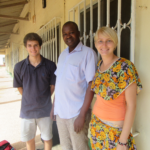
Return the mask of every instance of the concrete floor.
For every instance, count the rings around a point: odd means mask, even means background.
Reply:
[[[20,118],[19,118],[21,103],[21,96],[17,90],[18,89],[13,88],[12,80],[13,80],[10,74],[7,72],[5,67],[0,67],[0,141],[5,140],[9,141],[13,147],[17,150],[26,150],[25,145],[25,143],[21,142],[20,139]],[[43,144],[40,139],[40,132],[38,128],[36,135],[36,148],[39,149],[43,149]],[[61,150],[60,145],[53,147],[52,150]]]

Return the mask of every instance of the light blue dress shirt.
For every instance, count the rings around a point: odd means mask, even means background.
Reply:
[[[67,48],[63,51],[59,57],[58,63],[57,65],[57,69],[55,72],[56,77],[55,94],[54,114],[59,116],[61,118],[65,119],[69,119],[79,115],[82,105],[83,105],[86,92],[88,85],[89,82],[92,81],[96,71],[97,60],[97,56],[95,52],[95,51],[90,48],[85,46],[80,42],[77,46],[73,51],[69,53],[69,48]]]

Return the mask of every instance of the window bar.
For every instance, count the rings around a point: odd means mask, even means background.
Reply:
[[[15,64],[18,62],[18,49],[16,49],[15,61],[14,65]]]
[[[44,28],[44,57],[46,57],[46,25]]]
[[[12,70],[14,68],[15,58],[14,60],[15,55],[14,48],[14,43],[12,43],[12,57],[13,61],[12,59],[13,64],[12,65]]]
[[[51,48],[52,58],[52,62],[53,60],[53,25],[51,21],[51,31],[52,35],[51,40]]]
[[[105,26],[110,27],[110,0],[107,0],[107,25]]]
[[[75,8],[73,8],[73,20],[75,23]]]
[[[100,29],[101,25],[100,23],[101,19],[101,10],[100,12],[101,4],[101,0],[98,0],[98,21],[97,30]],[[98,51],[98,60],[100,60],[100,53]]]
[[[23,49],[23,59],[25,59],[24,52],[24,46]]]
[[[78,6],[78,26],[80,32],[80,3]]]
[[[43,28],[41,31],[41,37],[43,42],[44,42],[43,39]],[[42,56],[43,54],[43,45],[42,43],[41,54]]]
[[[47,39],[47,29],[45,25],[45,36],[44,49],[45,49],[44,52],[45,56],[43,57],[47,58],[46,54],[47,55],[46,53],[47,49],[46,47],[47,43],[46,37]]]
[[[47,42],[47,24],[45,27],[45,42]]]
[[[45,25],[45,39],[44,48],[45,48],[44,52],[45,56],[43,57],[47,58],[47,52],[46,54],[47,50],[47,46],[46,48],[47,42],[47,27]]]
[[[118,26],[117,31],[118,37],[118,41],[117,52],[117,56],[120,57],[120,52],[121,38],[121,0],[118,0],[118,21],[117,19]]]
[[[51,60],[50,57],[50,41],[48,44],[48,59]]]
[[[46,34],[47,34],[46,44],[46,48],[47,50],[46,49],[47,57],[46,57],[48,60],[48,33],[49,27],[48,29],[49,24],[47,24],[47,30]]]
[[[54,63],[57,63],[57,19],[55,17],[55,56],[56,60],[55,58],[56,62]]]
[[[43,31],[42,34],[43,43],[42,54],[44,57],[44,41],[45,43],[44,38],[44,28],[41,30]]]
[[[90,47],[93,48],[93,5],[92,0],[90,0]]]
[[[39,34],[42,39],[42,32],[42,31],[40,29]],[[42,48],[41,46],[40,54],[42,55]],[[43,41],[44,40],[42,40],[42,41]]]
[[[135,5],[136,7],[135,2],[137,1],[133,0],[131,2],[131,38],[130,53],[130,59],[134,64],[134,58],[135,44]]]
[[[19,49],[17,49],[17,64],[19,61]]]
[[[69,10],[68,17],[69,22],[70,20],[70,12]]]
[[[51,27],[51,24],[49,22],[49,43],[48,41],[49,47],[49,51],[48,49],[49,53],[49,59],[51,60],[50,56],[52,55],[50,54],[51,50],[50,46],[51,40],[51,29],[50,31]]]
[[[49,51],[48,49],[49,53],[49,58],[51,61],[50,55],[51,57],[50,53],[51,51],[50,44],[51,40],[51,36],[50,32],[51,34],[50,26],[50,22],[49,24],[49,43],[48,41],[49,47]]]
[[[50,27],[51,33],[50,31],[51,35],[50,45],[51,49],[51,59],[53,62],[52,50],[52,22],[50,23],[51,29]]]
[[[53,37],[52,39],[53,47],[52,51],[53,49],[53,61],[55,60],[54,56],[55,58],[54,53],[54,22],[52,20],[52,25]]]
[[[101,0],[98,0],[98,23],[97,30],[100,29],[101,25],[100,26],[101,16],[101,10],[100,12],[101,4]]]
[[[48,35],[47,42],[47,57],[49,60],[49,23],[48,25],[47,28],[48,26],[47,35]]]
[[[47,59],[49,59],[49,45],[47,41]]]
[[[47,26],[48,29],[47,30],[47,40],[49,43],[49,23]]]
[[[84,0],[84,35],[83,33],[84,41],[84,45],[86,45],[86,0]]]

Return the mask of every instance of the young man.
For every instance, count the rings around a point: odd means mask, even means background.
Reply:
[[[89,109],[94,94],[91,90],[91,82],[93,79],[96,70],[97,58],[96,53],[90,48],[83,45],[80,41],[79,36],[80,38],[80,34],[77,24],[69,21],[63,25],[62,32],[63,37],[64,41],[68,46],[61,54],[58,62],[57,69],[55,73],[57,77],[56,79],[55,94],[55,102],[53,103],[53,107],[50,115],[54,120],[56,114],[56,119],[59,133],[62,150],[89,150],[88,143],[88,137],[87,137],[90,119],[91,119],[91,112]]]
[[[24,41],[24,45],[29,55],[27,58],[20,62],[15,65],[14,72],[14,79],[13,86],[17,88],[22,96],[21,110],[20,114],[21,120],[21,141],[26,142],[27,150],[35,150],[35,143],[34,139],[36,134],[37,125],[39,128],[41,133],[41,137],[44,141],[44,144],[45,150],[51,150],[52,144],[52,121],[49,116],[51,108],[51,96],[54,90],[55,81],[55,77],[54,73],[56,69],[56,67],[55,63],[47,59],[40,55],[40,51],[42,43],[42,40],[38,34],[34,33],[30,33],[25,36]]]

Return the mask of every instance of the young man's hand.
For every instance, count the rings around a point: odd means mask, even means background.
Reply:
[[[52,107],[50,114],[50,118],[54,121],[56,121],[56,115],[54,115],[54,108]]]
[[[83,129],[85,121],[85,117],[83,116],[81,116],[79,115],[74,122],[74,130],[77,134],[78,133]]]

